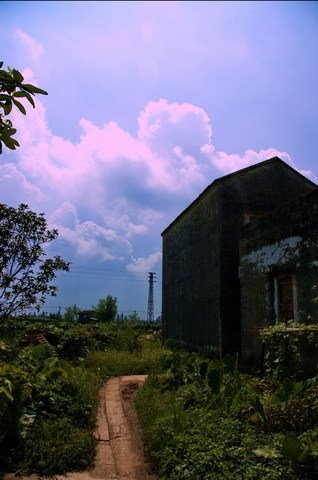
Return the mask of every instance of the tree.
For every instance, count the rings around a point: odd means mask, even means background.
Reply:
[[[97,320],[101,322],[108,322],[115,321],[118,309],[117,304],[117,298],[110,295],[109,294],[106,298],[102,299],[99,300],[95,308],[96,316]]]
[[[47,92],[30,84],[23,83],[24,79],[23,75],[17,69],[2,69],[3,62],[0,62],[0,155],[2,152],[2,143],[4,143],[6,147],[13,150],[19,147],[19,143],[13,136],[17,130],[13,127],[12,123],[9,119],[5,118],[11,113],[13,106],[17,107],[22,114],[26,115],[26,110],[22,103],[17,98],[26,98],[34,108],[35,104],[32,97],[37,94],[47,95]]]
[[[66,321],[72,321],[72,322],[76,321],[81,310],[75,305],[74,305],[66,308],[65,311],[63,318]]]
[[[46,295],[56,296],[57,287],[50,283],[56,276],[56,270],[69,271],[69,263],[64,261],[61,257],[47,258],[43,245],[55,239],[58,235],[57,229],[48,230],[44,214],[38,214],[30,211],[27,205],[22,204],[16,209],[0,203],[0,320],[14,313],[20,313],[33,306],[39,308],[44,302]]]
[[[126,317],[126,321],[133,322],[138,322],[142,321],[142,320],[138,313],[136,311],[132,313],[131,313]]]

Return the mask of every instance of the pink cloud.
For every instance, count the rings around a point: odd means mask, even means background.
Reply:
[[[26,117],[17,114],[14,119],[22,146],[18,152],[19,167],[37,181],[42,188],[54,189],[62,199],[67,200],[71,197],[78,201],[85,189],[86,202],[98,208],[108,195],[114,202],[114,177],[124,179],[127,171],[136,180],[143,189],[166,189],[172,192],[179,189],[192,192],[194,185],[203,186],[205,181],[201,163],[189,151],[189,135],[182,135],[188,120],[192,131],[191,143],[199,153],[202,142],[206,144],[210,140],[211,130],[207,115],[200,109],[187,104],[178,105],[162,101],[157,103],[160,121],[156,132],[158,137],[149,143],[149,136],[146,131],[146,118],[150,112],[155,115],[155,102],[150,102],[140,117],[140,131],[144,133],[136,138],[121,128],[114,122],[110,122],[100,128],[84,118],[79,121],[83,131],[78,143],[73,143],[53,134],[48,127],[44,107],[37,99],[37,108]],[[159,138],[165,138],[166,150],[165,156],[159,150]],[[174,128],[169,132],[168,124]],[[207,164],[206,160],[202,155],[201,159]],[[183,145],[186,139],[187,144]],[[91,186],[88,190],[87,185]]]
[[[192,149],[199,150],[202,145],[210,143],[212,135],[212,130],[209,117],[204,110],[191,104],[187,103],[180,104],[174,103],[168,103],[166,99],[161,99],[157,102],[150,101],[138,117],[138,126],[139,124],[138,136],[139,140],[148,145],[152,150],[164,156],[170,155],[174,148],[180,146],[187,153],[192,153]]]
[[[138,118],[139,131],[136,137],[124,130],[115,122],[109,122],[99,127],[83,117],[79,123],[83,131],[77,142],[72,142],[54,134],[47,125],[45,109],[38,98],[36,108],[28,111],[27,118],[15,112],[14,122],[17,127],[21,148],[17,150],[15,171],[11,170],[11,175],[24,191],[45,192],[47,210],[50,214],[50,222],[58,226],[61,238],[69,244],[78,255],[97,256],[105,260],[125,259],[131,271],[146,271],[159,261],[159,252],[135,259],[133,253],[133,239],[138,236],[150,242],[154,232],[158,236],[158,228],[164,228],[180,210],[217,176],[217,170],[223,175],[276,155],[291,164],[290,156],[273,148],[259,151],[247,150],[241,155],[217,151],[212,142],[212,129],[209,117],[203,109],[188,103],[178,104],[162,99],[157,102],[149,102]],[[159,247],[153,246],[152,251]]]

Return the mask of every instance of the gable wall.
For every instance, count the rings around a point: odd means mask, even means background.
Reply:
[[[218,204],[219,200],[217,188],[211,190],[180,218],[163,236],[163,305],[162,318],[163,336],[173,345],[183,346],[193,350],[201,350],[216,356],[220,355],[219,340],[219,255],[218,224],[219,226]]]

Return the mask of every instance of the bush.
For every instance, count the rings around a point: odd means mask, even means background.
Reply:
[[[311,376],[317,375],[317,367],[318,355],[317,351],[318,339],[318,325],[314,325],[300,324],[290,320],[287,324],[279,323],[261,330],[260,334],[262,339],[265,344],[265,361],[266,373],[271,376],[275,377],[279,380],[283,380],[286,378],[307,378]]]
[[[171,355],[165,363],[166,373],[148,377],[143,389],[138,392],[136,405],[150,457],[159,475],[162,480],[191,480],[197,478],[206,480],[247,479],[253,480],[259,478],[271,480],[294,479],[312,480],[318,476],[318,430],[311,429],[318,424],[317,377],[310,380],[295,382],[287,379],[282,383],[263,380],[240,374],[238,370],[237,356],[226,356],[220,361],[202,361],[199,356],[179,352]]]
[[[218,480],[233,479],[242,480],[259,478],[270,480],[282,479],[282,473],[284,468],[279,460],[257,457],[253,452],[258,446],[271,445],[276,441],[274,436],[269,438],[261,434],[251,426],[230,416],[224,416],[222,412],[210,411],[201,407],[184,410],[182,403],[179,398],[179,391],[173,393],[157,391],[155,380],[148,379],[143,390],[139,392],[136,404],[139,418],[143,427],[144,437],[154,465],[161,479],[166,480],[183,480],[204,479]]]
[[[90,432],[86,430],[74,427],[69,418],[63,418],[59,420],[47,421],[42,421],[35,425],[27,437],[24,446],[24,459],[23,463],[25,467],[32,471],[44,474],[61,473],[68,471],[85,469],[90,465],[94,457],[95,449],[95,440]]]
[[[162,360],[166,355],[162,352],[149,352],[141,350],[140,352],[136,353],[124,351],[93,352],[88,355],[82,364],[91,370],[102,379],[112,376],[135,374],[147,374],[151,372],[155,372],[161,370]]]
[[[92,372],[79,367],[70,369],[68,377],[61,380],[60,389],[61,396],[60,400],[56,406],[54,413],[57,417],[62,416],[67,416],[72,422],[74,426],[91,430],[94,428],[98,403],[98,393],[100,386],[100,382],[99,377]]]

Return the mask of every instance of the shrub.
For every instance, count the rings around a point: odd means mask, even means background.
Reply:
[[[262,339],[265,344],[265,365],[267,374],[275,377],[279,380],[286,378],[298,378],[312,376],[317,374],[317,365],[318,325],[312,325],[300,324],[290,320],[287,324],[279,323],[262,330],[260,333]],[[315,357],[315,365],[308,361],[308,357]],[[313,350],[309,354],[309,350]]]
[[[44,474],[61,473],[68,471],[85,469],[90,465],[93,459],[95,451],[95,440],[90,432],[73,426],[72,421],[68,418],[63,418],[59,420],[43,421],[36,424],[27,437],[25,443],[23,451],[24,462],[24,466],[30,470]]]
[[[204,479],[222,480],[234,478],[240,480],[262,478],[262,480],[281,480],[284,467],[278,459],[258,457],[252,451],[259,446],[265,446],[267,441],[270,445],[278,441],[274,436],[269,438],[261,434],[251,426],[230,416],[225,416],[217,410],[208,412],[206,408],[198,407],[185,410],[179,400],[179,392],[158,392],[155,381],[150,378],[139,393],[136,403],[139,417],[143,428],[144,437],[154,465],[160,477],[165,480],[183,480]]]
[[[59,389],[61,395],[60,400],[55,406],[54,414],[58,417],[64,415],[71,419],[74,426],[91,430],[94,428],[98,402],[98,393],[100,385],[99,377],[92,372],[79,367],[70,369],[68,377],[62,379]]]

